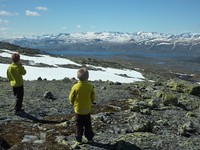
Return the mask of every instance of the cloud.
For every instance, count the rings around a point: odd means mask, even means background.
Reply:
[[[47,7],[37,6],[36,9],[38,10],[47,11],[49,9]]]
[[[0,12],[0,16],[15,16],[20,15],[18,13],[14,13],[3,10],[1,11]]]
[[[60,29],[65,30],[68,28],[65,26],[64,26]]]
[[[7,24],[10,22],[8,20],[4,20],[0,19],[0,25],[4,24],[2,25]]]
[[[90,26],[90,27],[94,29],[96,27],[94,25]]]
[[[81,25],[79,24],[80,25],[76,25],[76,28],[81,28]]]
[[[40,16],[40,14],[36,12],[28,10],[26,10],[26,14],[25,12],[26,16]]]
[[[8,28],[1,28],[0,26],[0,31],[6,31],[10,29]]]

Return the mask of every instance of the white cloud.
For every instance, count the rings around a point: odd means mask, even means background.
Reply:
[[[63,25],[62,30],[66,30],[67,28],[68,27],[64,26]]]
[[[9,28],[0,28],[0,31],[5,31],[9,30]]]
[[[77,25],[76,28],[81,28],[81,25]]]
[[[47,11],[49,9],[47,7],[37,6],[36,9],[38,10]]]
[[[13,16],[20,15],[18,13],[14,13],[3,10],[1,11],[0,12],[0,16]]]
[[[26,16],[40,16],[40,14],[36,12],[28,10],[26,10]]]
[[[8,20],[4,20],[0,19],[0,25],[4,24],[2,25],[7,24],[10,22]]]

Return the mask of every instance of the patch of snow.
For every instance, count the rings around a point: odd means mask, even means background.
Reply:
[[[36,63],[41,63],[54,66],[57,67],[58,65],[62,65],[66,64],[64,65],[70,64],[80,66],[80,65],[74,62],[67,59],[57,57],[53,57],[48,55],[42,55],[32,56],[28,56],[20,54],[20,59],[23,60],[28,60],[32,62],[33,63],[38,64]],[[1,50],[5,52],[1,53],[0,52],[0,56],[10,58],[12,53],[14,52],[7,50]]]
[[[24,77],[25,80],[35,80],[39,77],[45,78],[49,80],[57,79],[58,80],[62,79],[66,77],[71,78],[76,77],[77,71],[77,69],[65,68],[57,66],[60,65],[72,64],[76,65],[81,66],[81,65],[67,59],[49,56],[47,55],[38,55],[38,57],[33,57],[24,55],[20,55],[22,60],[29,60],[32,64],[37,63],[41,63],[56,66],[53,68],[44,67],[28,66],[24,66],[27,71],[27,73]],[[98,80],[107,81],[120,82],[125,83],[129,83],[137,81],[142,81],[145,79],[141,73],[133,70],[123,69],[106,68],[89,65],[86,66],[91,66],[96,69],[101,69],[99,70],[89,70],[90,75],[89,80],[92,81]],[[0,72],[0,76],[6,78],[6,72],[9,65],[10,64],[4,64],[0,63],[0,68],[1,68]],[[5,57],[9,57],[12,52],[12,51],[7,50],[3,50],[4,52],[0,54],[0,56]],[[119,76],[121,75],[127,75],[125,76]]]
[[[131,70],[122,70],[110,68],[106,68],[102,71],[99,71],[89,70],[90,76],[89,80],[93,81],[98,80],[107,81],[107,80],[115,82],[129,83],[137,81],[143,81],[144,78],[141,73]],[[77,69],[61,68],[62,67],[52,68],[40,67],[24,66],[27,72],[27,73],[24,77],[25,80],[35,80],[39,77],[45,78],[49,80],[51,80],[55,79],[60,80],[66,77],[71,78],[76,77]],[[9,65],[10,64],[1,64],[0,62],[1,73],[0,71],[0,76],[6,78],[6,72]],[[121,74],[126,74],[130,77],[129,78],[116,75],[116,73]]]
[[[166,45],[172,45],[172,43],[168,43],[165,42],[157,44],[157,46]]]

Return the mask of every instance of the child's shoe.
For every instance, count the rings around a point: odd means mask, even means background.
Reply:
[[[92,140],[88,140],[87,143],[89,144],[93,144],[95,142]]]
[[[74,148],[72,149],[80,149],[81,147],[79,146],[83,144],[81,143],[83,142],[75,141],[75,143],[72,147]]]

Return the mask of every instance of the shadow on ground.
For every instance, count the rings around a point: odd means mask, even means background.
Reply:
[[[31,120],[36,123],[49,124],[58,124],[65,121],[67,120],[58,121],[54,121],[46,120],[39,119],[36,117],[29,114],[25,112],[22,113],[17,115],[18,116],[26,119]]]
[[[123,140],[119,140],[121,141],[118,141],[114,144],[106,144],[95,142],[91,144],[90,145],[97,148],[102,148],[106,150],[142,150],[141,148],[135,145],[130,143]]]

